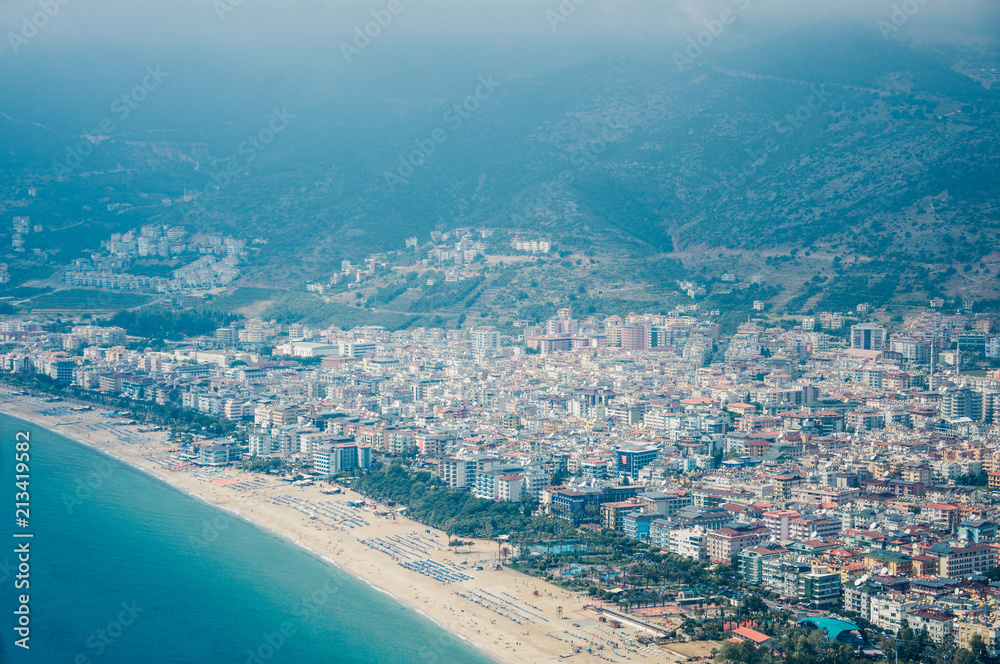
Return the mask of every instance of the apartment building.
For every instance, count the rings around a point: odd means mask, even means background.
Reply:
[[[974,618],[956,619],[952,625],[953,640],[957,648],[970,649],[973,637],[977,636],[982,639],[991,657],[996,655],[1000,649],[1000,622],[989,622],[985,619],[981,622]]]
[[[903,620],[907,619],[907,612],[917,609],[919,604],[913,596],[907,595],[894,591],[873,595],[870,599],[870,611],[868,619],[871,623],[884,630],[888,630],[894,633],[899,631]]]
[[[765,558],[761,565],[761,583],[786,598],[795,598],[817,607],[831,606],[840,597],[841,575],[825,566],[816,566],[801,560],[790,560],[778,558]]]
[[[942,577],[956,579],[972,575],[982,574],[997,566],[997,549],[987,543],[980,543],[962,547],[937,544],[931,547],[927,552],[931,555],[937,555],[939,563],[938,575]]]
[[[787,548],[779,546],[771,547],[756,547],[745,549],[739,553],[739,568],[744,580],[753,585],[761,585],[763,576],[763,565],[767,560],[780,559],[783,555],[789,553]]]
[[[751,524],[735,524],[711,531],[708,535],[706,545],[706,551],[709,558],[712,562],[729,564],[734,557],[746,549],[756,547],[771,539],[771,531],[762,523],[753,523]]]
[[[814,515],[807,515],[791,519],[788,523],[789,531],[789,539],[801,540],[816,539],[825,539],[837,536],[841,530],[841,520],[821,517]]]
[[[762,516],[765,525],[771,532],[776,539],[782,541],[791,539],[791,521],[802,516],[800,512],[793,510],[781,510],[775,511],[764,512]]]
[[[852,326],[851,331],[851,348],[863,350],[882,350],[885,344],[886,338],[886,328],[872,323],[864,323]]]
[[[911,628],[917,632],[926,631],[929,637],[936,643],[944,643],[952,639],[956,618],[954,614],[931,608],[924,608],[907,612],[906,620]]]
[[[635,499],[631,499],[627,501],[602,503],[600,507],[601,525],[606,528],[619,532],[623,532],[624,528],[624,516],[632,512],[639,511],[643,506],[643,501]]]

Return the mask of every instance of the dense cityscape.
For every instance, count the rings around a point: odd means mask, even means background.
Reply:
[[[767,597],[767,607],[820,626],[871,659],[901,642],[877,640],[876,635],[923,634],[932,646],[993,655],[999,647],[994,606],[998,591],[998,514],[991,490],[1000,487],[995,421],[1000,407],[1000,374],[989,366],[1000,350],[990,315],[949,312],[938,302],[894,330],[872,322],[844,325],[857,311],[805,318],[797,329],[765,328],[754,320],[723,336],[716,322],[684,313],[576,318],[570,308],[514,337],[491,328],[387,330],[379,327],[314,329],[250,318],[154,352],[120,327],[80,320],[55,332],[43,321],[2,321],[4,380],[21,387],[119,408],[145,423],[168,422],[176,448],[163,462],[177,470],[235,465],[282,474],[307,483],[334,480],[374,497],[410,505],[410,516],[448,531],[449,537],[504,538],[509,564],[615,604],[618,609],[698,602],[715,608],[678,630],[663,628],[658,636],[694,640],[710,634],[760,646],[769,637],[763,621],[726,622],[727,608],[737,615],[748,599],[725,601],[722,594]],[[438,514],[407,494],[414,481],[425,481],[466,508]],[[686,583],[677,583],[676,557],[699,563]],[[593,552],[597,541],[607,554],[619,546],[634,547],[625,560]],[[654,573],[636,568],[635,561],[654,552]]]
[[[176,1],[161,3],[6,0],[0,17],[0,225],[0,483],[7,487],[7,542],[0,563],[0,664],[558,664],[1000,664],[1000,3],[995,0],[524,0]]]

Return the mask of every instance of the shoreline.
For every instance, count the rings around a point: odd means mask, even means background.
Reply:
[[[437,546],[446,544],[448,535],[404,517],[377,517],[369,507],[348,513],[360,525],[340,528],[332,521],[290,507],[292,501],[304,501],[310,511],[323,501],[367,499],[347,489],[335,496],[320,494],[318,485],[300,489],[269,476],[232,469],[171,470],[153,460],[167,446],[164,432],[138,434],[136,425],[108,426],[108,411],[97,407],[84,413],[46,414],[37,410],[62,411],[72,401],[44,402],[37,398],[0,393],[0,411],[109,456],[189,496],[214,506],[298,547],[392,599],[406,609],[413,611],[493,661],[511,664],[560,661],[571,656],[575,662],[620,661],[669,662],[677,660],[667,652],[635,644],[625,632],[613,642],[603,626],[597,628],[596,614],[583,608],[593,600],[507,568],[497,571],[488,563],[496,557],[496,542],[476,540],[471,551],[456,552]],[[387,538],[405,542],[412,536],[425,542],[427,556],[416,561],[443,565],[464,578],[446,584],[430,576],[404,567],[399,558],[360,541]],[[489,595],[514,608],[491,610]],[[251,490],[232,490],[226,484],[252,483]],[[621,649],[586,652],[586,647],[609,648],[613,643]],[[511,615],[523,619],[512,623]],[[119,433],[129,436],[127,443]]]
[[[364,584],[374,591],[386,595],[405,608],[427,619],[440,629],[468,644],[484,655],[495,659],[495,654],[460,632],[454,631],[431,616],[417,606],[410,603],[368,579],[357,575],[340,565],[336,559],[314,549],[305,541],[295,538],[266,522],[252,518],[243,512],[230,506],[213,501],[155,472],[136,463],[132,460],[114,453],[99,445],[66,434],[35,417],[30,417],[26,414],[9,412],[0,405],[0,414],[34,425],[114,459],[179,492],[239,518],[253,526],[303,550],[346,575]]]

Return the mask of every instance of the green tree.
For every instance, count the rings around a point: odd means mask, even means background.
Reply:
[[[979,660],[981,661],[987,658],[989,654],[988,649],[984,641],[980,635],[976,634],[970,639],[968,652],[972,655],[974,661]],[[956,664],[957,664],[957,656],[956,658]]]
[[[560,466],[553,474],[551,482],[553,486],[557,486],[562,484],[569,478],[570,474],[564,467]]]
[[[958,649],[955,653],[954,664],[977,664],[977,658],[970,650],[964,649]]]

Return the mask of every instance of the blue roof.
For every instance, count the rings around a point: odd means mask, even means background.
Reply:
[[[860,628],[852,622],[848,621],[831,618],[809,618],[798,621],[798,625],[811,625],[819,629],[825,629],[830,640],[835,640],[842,632],[856,630],[860,632]]]

